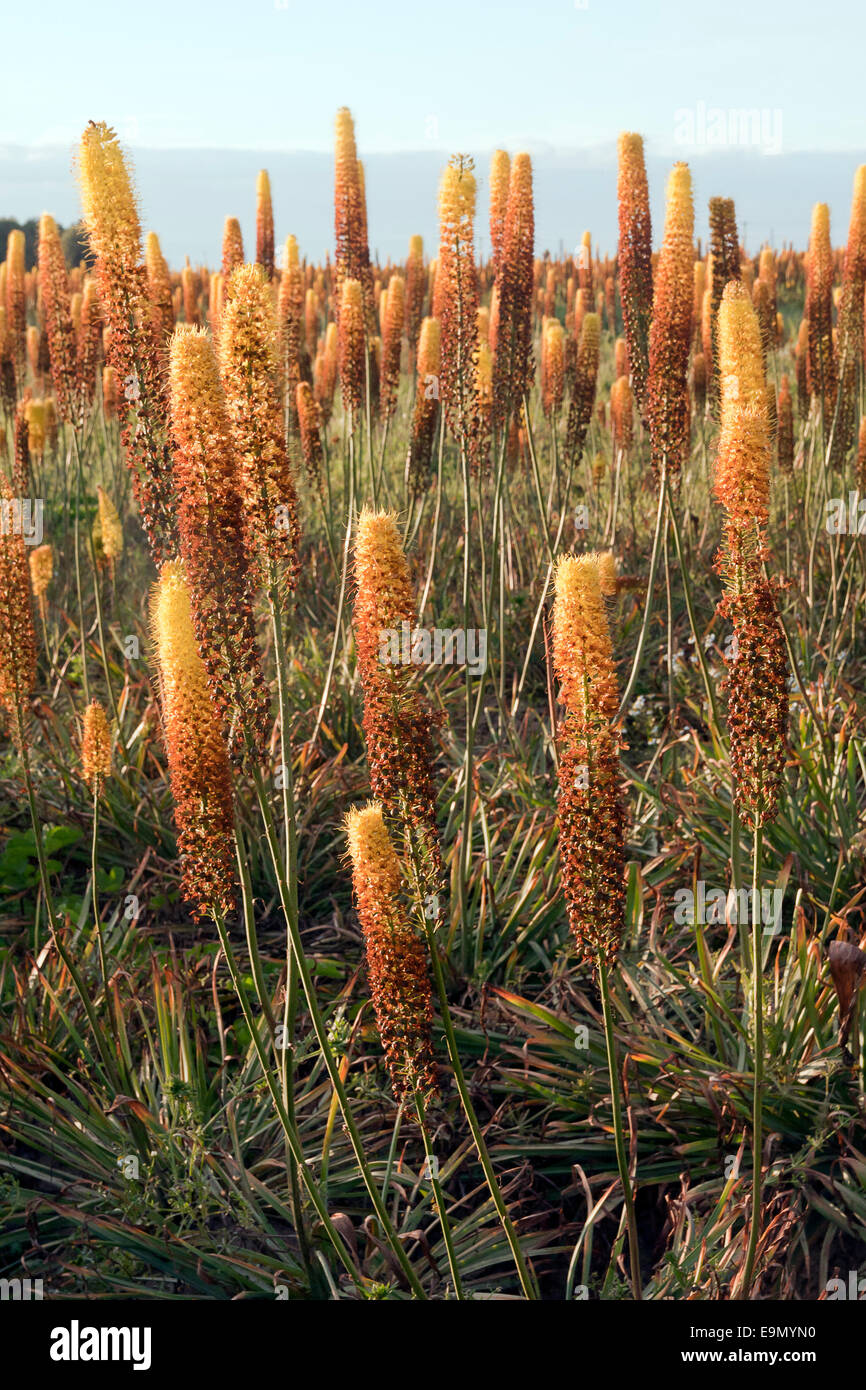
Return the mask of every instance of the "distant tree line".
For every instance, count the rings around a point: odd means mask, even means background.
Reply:
[[[22,223],[12,218],[0,218],[0,260],[5,254],[5,248],[8,235],[12,230],[23,230],[25,237],[25,254],[27,269],[36,265],[38,248],[38,219],[31,219]],[[60,227],[61,241],[67,266],[71,267],[82,263],[86,258],[88,249],[83,224],[77,223],[65,228]]]

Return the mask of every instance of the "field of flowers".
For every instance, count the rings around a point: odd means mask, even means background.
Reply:
[[[677,162],[668,177],[664,228],[651,228],[642,137],[619,137],[619,245],[600,251],[588,232],[565,259],[535,245],[531,157],[497,151],[485,176],[491,260],[477,258],[478,183],[471,159],[455,155],[441,174],[438,247],[413,236],[403,265],[371,261],[363,169],[349,111],[336,116],[333,256],[313,265],[290,234],[277,253],[268,173],[258,176],[255,248],[227,217],[221,268],[167,266],[155,232],[143,233],[131,161],[108,125],[90,123],[76,155],[87,257],[69,266],[54,218],[42,216],[35,265],[12,230],[0,283],[0,1278],[39,1278],[51,1298],[230,1299],[814,1300],[856,1296],[866,1234],[866,1054],[858,1013],[866,966],[866,745],[864,741],[866,165],[855,171],[847,248],[834,246],[826,204],[815,205],[809,247],[743,247],[731,198],[709,200],[710,244],[697,241],[691,170]]]

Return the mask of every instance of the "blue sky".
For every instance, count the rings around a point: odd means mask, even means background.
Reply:
[[[866,110],[862,101],[864,12],[856,0],[726,0],[713,4],[665,0],[539,0],[534,4],[481,0],[373,0],[319,0],[150,0],[146,5],[89,0],[83,5],[44,0],[35,10],[23,3],[8,7],[3,22],[4,71],[0,104],[0,144],[72,145],[89,117],[108,119],[131,146],[329,150],[335,110],[346,103],[355,113],[360,144],[366,152],[418,149],[577,148],[610,142],[622,128],[641,130],[658,154],[676,149],[677,112],[748,107],[779,115],[783,150],[866,150]]]

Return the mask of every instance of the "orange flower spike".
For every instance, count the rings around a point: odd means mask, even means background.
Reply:
[[[238,219],[234,217],[225,217],[222,245],[222,262],[221,266],[223,278],[227,281],[234,270],[245,262],[242,233]]]
[[[836,379],[832,329],[834,264],[830,236],[830,221],[828,205],[819,203],[814,206],[810,238],[806,300],[804,314],[808,327],[806,366],[807,387],[810,395],[820,397],[828,428],[835,406]]]
[[[405,313],[405,283],[401,275],[392,275],[385,296],[385,310],[382,340],[382,368],[380,390],[380,408],[383,419],[389,419],[395,411],[400,377],[400,363]]]
[[[625,901],[624,870],[625,815],[620,790],[619,741],[613,726],[618,710],[617,684],[602,582],[609,591],[612,565],[593,554],[563,557],[556,566],[553,617],[553,664],[565,713],[559,724],[559,795],[557,811],[563,883],[571,930],[580,954],[588,964],[597,965],[600,953],[608,964],[615,963],[624,927]]]
[[[171,279],[168,267],[162,252],[157,233],[150,231],[147,235],[145,245],[145,259],[150,307],[155,337],[160,354],[160,359],[167,366],[169,340],[174,328],[174,316]]]
[[[39,223],[38,262],[42,317],[48,344],[52,381],[61,420],[79,424],[80,420],[81,400],[76,337],[71,315],[68,277],[58,229],[53,218],[44,213]]]
[[[726,586],[720,612],[732,619],[736,643],[728,663],[731,673],[723,687],[727,692],[732,772],[738,813],[751,828],[775,818],[786,756],[788,710],[787,655],[777,613],[774,588],[764,574],[769,496],[770,432],[759,325],[746,285],[733,280],[725,289],[718,317],[719,372],[721,389],[721,423],[716,464],[715,492],[725,509],[722,544],[716,564]]]
[[[34,597],[42,601],[53,579],[53,547],[49,544],[43,544],[30,550],[28,559],[30,571],[32,593]]]
[[[364,938],[371,997],[394,1093],[397,1100],[416,1096],[424,1107],[436,1092],[432,1039],[433,1006],[424,943],[405,918],[401,868],[384,822],[381,804],[372,801],[368,806],[351,810],[346,819],[346,832],[353,873],[353,888]]]
[[[441,352],[441,396],[449,427],[470,458],[474,460],[478,426],[474,363],[477,352],[477,324],[478,292],[474,247],[474,225],[476,185],[472,161],[458,155],[453,157],[443,175],[439,190],[440,252],[437,276],[437,294],[440,298]]]
[[[365,390],[365,331],[363,293],[361,281],[346,278],[343,282],[339,321],[339,369],[344,411],[349,412],[358,412],[362,406]]]
[[[267,587],[286,582],[294,589],[298,570],[299,531],[296,490],[285,442],[279,384],[276,323],[271,289],[260,267],[244,265],[235,270],[227,286],[221,321],[219,356],[221,377],[240,473],[240,486],[250,553],[258,553]]]
[[[556,319],[548,319],[545,324],[542,337],[543,354],[542,359],[542,397],[545,414],[555,416],[562,405],[564,385],[564,333],[561,323]]]
[[[363,723],[373,794],[384,803],[389,813],[418,833],[423,878],[431,892],[436,892],[442,876],[432,771],[432,717],[425,701],[411,682],[412,664],[404,665],[401,654],[393,661],[390,638],[387,651],[383,652],[383,633],[402,643],[406,632],[415,627],[416,609],[407,562],[393,513],[371,511],[365,507],[359,517],[354,557],[357,588],[354,609],[354,625],[364,697]]]
[[[597,314],[589,313],[584,316],[581,328],[580,341],[577,348],[574,380],[566,427],[566,453],[576,464],[580,460],[591,419],[597,383],[599,356],[600,322]]]
[[[5,305],[7,320],[7,330],[12,356],[20,373],[23,369],[26,353],[26,307],[27,299],[25,261],[25,236],[21,229],[13,229],[8,233],[6,250]]]
[[[497,349],[494,364],[493,392],[495,417],[501,422],[521,404],[523,396],[530,389],[532,368],[532,318],[534,219],[531,159],[527,153],[517,154],[512,164],[497,281],[498,301]]]
[[[664,238],[656,275],[649,352],[649,373],[647,391],[647,417],[650,430],[653,468],[658,482],[664,467],[671,482],[676,484],[687,447],[689,422],[689,407],[687,375],[690,346],[693,290],[693,237],[694,219],[690,170],[685,163],[676,163],[669,177]]]
[[[322,482],[323,450],[320,431],[322,424],[321,410],[307,381],[300,381],[296,389],[296,404],[302,453],[310,482],[317,490],[321,490]]]
[[[338,316],[341,311],[343,283],[347,279],[358,281],[362,288],[362,302],[367,292],[370,268],[363,173],[358,160],[353,118],[347,108],[342,108],[337,112],[335,134],[335,177],[334,198],[335,220],[336,299]]]
[[[423,321],[418,342],[417,361],[417,381],[412,431],[407,462],[407,476],[412,492],[420,490],[430,479],[433,447],[439,416],[439,386],[441,367],[441,341],[439,320],[428,316]]]
[[[18,742],[23,731],[25,704],[36,683],[37,667],[37,649],[30,598],[29,569],[25,543],[20,526],[6,524],[0,528],[0,703],[12,720],[14,739]],[[0,507],[9,510],[16,506],[16,499],[12,498],[8,484],[0,473]]]
[[[233,803],[229,762],[220,717],[214,704],[193,628],[191,595],[181,563],[169,562],[163,566],[151,599],[151,625],[158,669],[163,728],[182,866],[182,891],[195,917],[209,916],[215,909],[224,913],[232,909],[234,894]]]
[[[509,154],[502,150],[495,150],[491,160],[489,180],[490,193],[489,202],[489,216],[492,266],[495,276],[499,271],[503,247],[505,222],[510,185],[511,169]]]
[[[82,777],[94,795],[98,795],[111,774],[112,756],[112,742],[110,729],[104,708],[98,700],[92,700],[86,708],[83,721],[83,732],[81,750],[81,769]]]
[[[836,361],[836,374],[840,389],[839,409],[832,445],[832,458],[835,463],[842,463],[854,441],[855,423],[859,406],[857,384],[864,354],[864,290],[866,286],[866,165],[860,165],[855,174],[847,249],[845,255],[839,306]]]
[[[653,302],[653,288],[650,207],[642,136],[632,133],[625,133],[619,136],[618,155],[618,184],[619,230],[617,258],[621,307],[632,375],[632,385],[640,411],[644,410],[648,368],[649,334]]]
[[[269,176],[267,170],[261,170],[257,176],[256,193],[256,261],[263,269],[268,279],[273,279],[275,267],[275,258],[274,223],[271,196],[271,189]]]
[[[228,724],[234,721],[245,737],[245,751],[258,755],[262,751],[268,726],[270,697],[261,671],[253,607],[253,584],[244,526],[244,499],[235,439],[212,345],[205,331],[184,323],[175,330],[170,352],[171,427],[174,447],[174,472],[179,510],[180,547],[192,596],[193,622],[216,706]]]
[[[410,240],[406,271],[405,316],[405,330],[409,345],[410,355],[414,358],[424,312],[427,276],[424,263],[423,240],[421,236],[413,235]]]
[[[172,490],[171,461],[167,435],[167,399],[162,361],[150,314],[146,271],[142,262],[140,221],[131,182],[116,134],[108,125],[90,122],[81,139],[78,160],[84,217],[91,249],[95,256],[102,309],[106,324],[109,355],[126,408],[122,438],[145,531],[155,560],[176,551],[176,505]]]
[[[94,398],[103,327],[102,312],[98,288],[95,280],[88,278],[85,284],[82,296],[80,316],[77,332],[77,364],[79,387],[83,401],[89,405]]]

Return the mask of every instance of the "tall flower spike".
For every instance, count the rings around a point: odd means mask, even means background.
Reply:
[[[490,186],[489,219],[492,267],[495,275],[499,272],[502,253],[506,212],[509,194],[511,172],[509,155],[504,150],[495,150],[492,156],[490,170]]]
[[[619,136],[618,197],[619,210],[618,265],[620,298],[633,389],[640,412],[644,411],[649,357],[649,334],[653,300],[653,281],[649,198],[642,137],[634,133],[624,133]]]
[[[474,461],[478,433],[477,399],[475,389],[475,360],[477,353],[477,324],[478,290],[474,250],[474,223],[476,183],[471,160],[459,155],[453,157],[443,175],[439,190],[440,252],[437,276],[437,294],[441,295],[439,316],[441,325],[441,398],[449,426],[470,460]]]
[[[300,381],[296,389],[296,403],[302,454],[309,479],[314,488],[321,490],[322,484],[323,450],[320,432],[322,422],[321,411],[308,382]]]
[[[46,214],[40,218],[38,251],[39,283],[42,317],[48,344],[52,381],[61,420],[80,423],[81,399],[76,338],[71,314],[68,278],[58,228],[53,218]]]
[[[675,485],[687,450],[689,429],[688,362],[690,348],[693,286],[693,210],[691,176],[687,164],[676,163],[669,177],[664,237],[656,274],[650,335],[647,419],[649,423],[653,470],[659,482],[666,467],[669,480]]]
[[[542,373],[541,386],[543,406],[546,415],[556,417],[562,404],[564,384],[564,334],[562,325],[558,319],[546,319],[542,334]]]
[[[721,424],[714,486],[715,494],[726,509],[726,543],[735,564],[740,561],[745,546],[750,553],[759,548],[760,533],[767,526],[769,505],[769,424],[767,414],[767,394],[759,323],[747,289],[741,282],[731,281],[725,290],[720,310],[718,328],[719,373],[721,389]]]
[[[839,383],[839,411],[835,426],[832,455],[834,462],[842,462],[853,444],[858,406],[858,377],[863,364],[864,342],[864,288],[866,284],[866,165],[860,165],[855,175],[848,239],[839,305],[836,377]]]
[[[53,579],[53,549],[50,544],[46,543],[29,550],[29,562],[32,592],[42,608],[45,595]]]
[[[364,397],[365,387],[365,334],[363,292],[361,281],[354,279],[343,280],[339,322],[339,371],[344,409],[347,413],[360,410]]]
[[[102,338],[102,312],[96,280],[88,278],[83,288],[80,318],[76,334],[78,387],[84,405],[89,405],[95,396],[96,380]]]
[[[224,913],[232,908],[234,876],[233,811],[230,770],[221,721],[213,701],[193,628],[190,591],[181,563],[169,562],[163,566],[151,599],[151,625],[158,668],[163,727],[182,867],[182,890],[196,917],[208,916],[215,908]]]
[[[439,387],[441,364],[440,324],[436,318],[428,317],[423,320],[418,343],[417,362],[417,378],[413,422],[406,467],[408,485],[411,493],[419,491],[429,482],[433,447],[439,416]]]
[[[370,262],[367,235],[365,196],[357,153],[353,118],[347,108],[340,108],[336,118],[334,207],[335,211],[336,287],[337,316],[342,312],[344,280],[356,280],[361,287],[362,304],[370,274]]]
[[[199,289],[198,278],[192,267],[187,263],[181,271],[181,287],[183,299],[184,315],[184,321],[188,324],[200,325],[201,319],[198,304]]]
[[[25,704],[36,682],[37,651],[28,580],[28,560],[21,526],[14,524],[14,508],[21,505],[20,499],[12,499],[6,480],[0,472],[0,507],[4,524],[0,528],[0,704],[11,718],[16,743],[23,723]]]
[[[441,889],[442,870],[432,771],[432,717],[424,699],[411,681],[412,665],[424,656],[411,648],[410,636],[416,623],[416,608],[407,564],[394,514],[363,509],[359,518],[355,550],[356,595],[354,609],[354,623],[364,700],[363,722],[373,795],[383,802],[388,813],[415,835],[425,890],[433,894]]]
[[[601,565],[598,554],[561,557],[556,569],[553,617],[553,662],[565,711],[557,732],[560,749],[558,819],[563,883],[571,930],[580,954],[588,964],[597,965],[599,954],[609,965],[615,962],[623,932],[625,907],[624,866],[625,817],[620,789],[619,742],[614,726],[618,708],[617,684],[602,582],[609,588],[610,564]]]
[[[372,802],[368,806],[351,810],[346,819],[346,832],[352,865],[354,893],[364,939],[371,998],[396,1100],[416,1097],[424,1107],[436,1091],[432,1043],[433,1006],[424,945],[406,917],[400,866],[384,821],[380,803]]]
[[[242,487],[234,439],[213,348],[205,332],[190,325],[179,325],[172,339],[170,357],[171,417],[181,550],[191,591],[194,627],[218,711],[228,727],[234,723],[244,731],[247,751],[254,755],[263,750],[268,722],[269,696],[261,670],[252,601],[253,591],[249,554],[244,538]]]
[[[380,408],[383,419],[390,419],[396,408],[400,374],[400,364],[405,311],[405,283],[402,276],[394,274],[390,279],[386,293],[385,312],[382,337],[382,365],[380,391]]]
[[[830,219],[827,204],[815,204],[813,212],[810,238],[806,298],[804,315],[808,323],[808,348],[806,360],[808,394],[821,400],[825,418],[825,430],[829,433],[835,407],[836,382],[832,324],[834,263],[830,237]]]
[[[324,342],[322,349],[319,369],[316,373],[314,383],[314,392],[322,413],[323,422],[327,426],[331,417],[339,363],[339,335],[336,323],[332,322],[327,325]]]
[[[141,254],[141,233],[135,197],[118,140],[110,126],[90,122],[82,137],[78,159],[85,222],[91,249],[96,258],[100,296],[108,329],[109,357],[126,405],[122,440],[151,551],[157,561],[176,549],[175,508],[171,483],[171,463],[167,431],[167,400],[158,347],[148,307],[148,285]]]
[[[709,201],[710,251],[709,265],[710,293],[707,328],[709,339],[709,348],[705,337],[704,348],[711,374],[711,392],[714,401],[718,397],[719,383],[718,377],[719,369],[717,343],[717,318],[725,286],[732,280],[740,280],[740,262],[734,200],[721,197],[712,197]]]
[[[273,278],[275,266],[275,253],[274,224],[269,176],[267,170],[261,170],[258,175],[256,189],[256,261],[263,269],[269,280]]]
[[[527,153],[515,155],[512,166],[497,280],[498,323],[493,378],[494,414],[499,422],[504,422],[511,411],[521,404],[523,396],[530,389],[532,368],[532,311],[534,260],[534,217],[531,158]]]
[[[250,554],[257,551],[268,588],[286,582],[293,588],[297,577],[299,538],[296,491],[286,448],[279,389],[276,325],[270,288],[259,267],[245,266],[236,269],[227,285],[219,348],[221,374],[241,476],[241,489]]]
[[[244,257],[243,240],[240,225],[236,217],[226,217],[224,227],[222,246],[222,273],[225,280],[229,279],[233,271],[239,266],[244,264]]]
[[[24,232],[17,228],[10,231],[7,236],[5,294],[5,305],[7,317],[7,329],[13,358],[20,376],[23,370],[26,358],[26,295],[25,240]]]
[[[115,505],[101,486],[97,488],[99,533],[102,554],[111,567],[121,555],[124,547],[123,526]]]
[[[410,238],[409,251],[406,270],[405,317],[405,329],[411,357],[415,355],[424,312],[427,276],[424,264],[423,241],[421,236],[415,235]]]
[[[145,259],[152,324],[161,362],[167,366],[169,341],[174,328],[174,316],[171,280],[167,264],[163,255],[157,234],[152,231],[147,234],[145,246]]]
[[[745,285],[735,281],[726,286],[719,312],[718,338],[721,391],[721,419],[714,491],[725,508],[722,545],[716,564],[726,589],[719,611],[733,621],[735,640],[727,682],[731,761],[737,810],[745,823],[753,828],[775,819],[786,754],[788,713],[787,656],[776,608],[774,586],[766,579],[763,564],[766,555],[765,528],[768,519],[770,442],[759,325]]]
[[[587,432],[591,421],[596,389],[599,361],[600,324],[598,314],[585,314],[581,328],[580,339],[577,349],[574,379],[566,426],[566,456],[577,465],[582,455]]]
[[[96,700],[92,700],[86,708],[83,721],[83,732],[81,750],[81,767],[82,777],[94,795],[98,795],[111,773],[112,753],[112,743],[110,730],[104,707]]]
[[[633,423],[634,409],[633,394],[627,376],[623,375],[614,382],[611,388],[611,423],[615,449],[626,454],[631,448],[633,441],[634,421]]]

